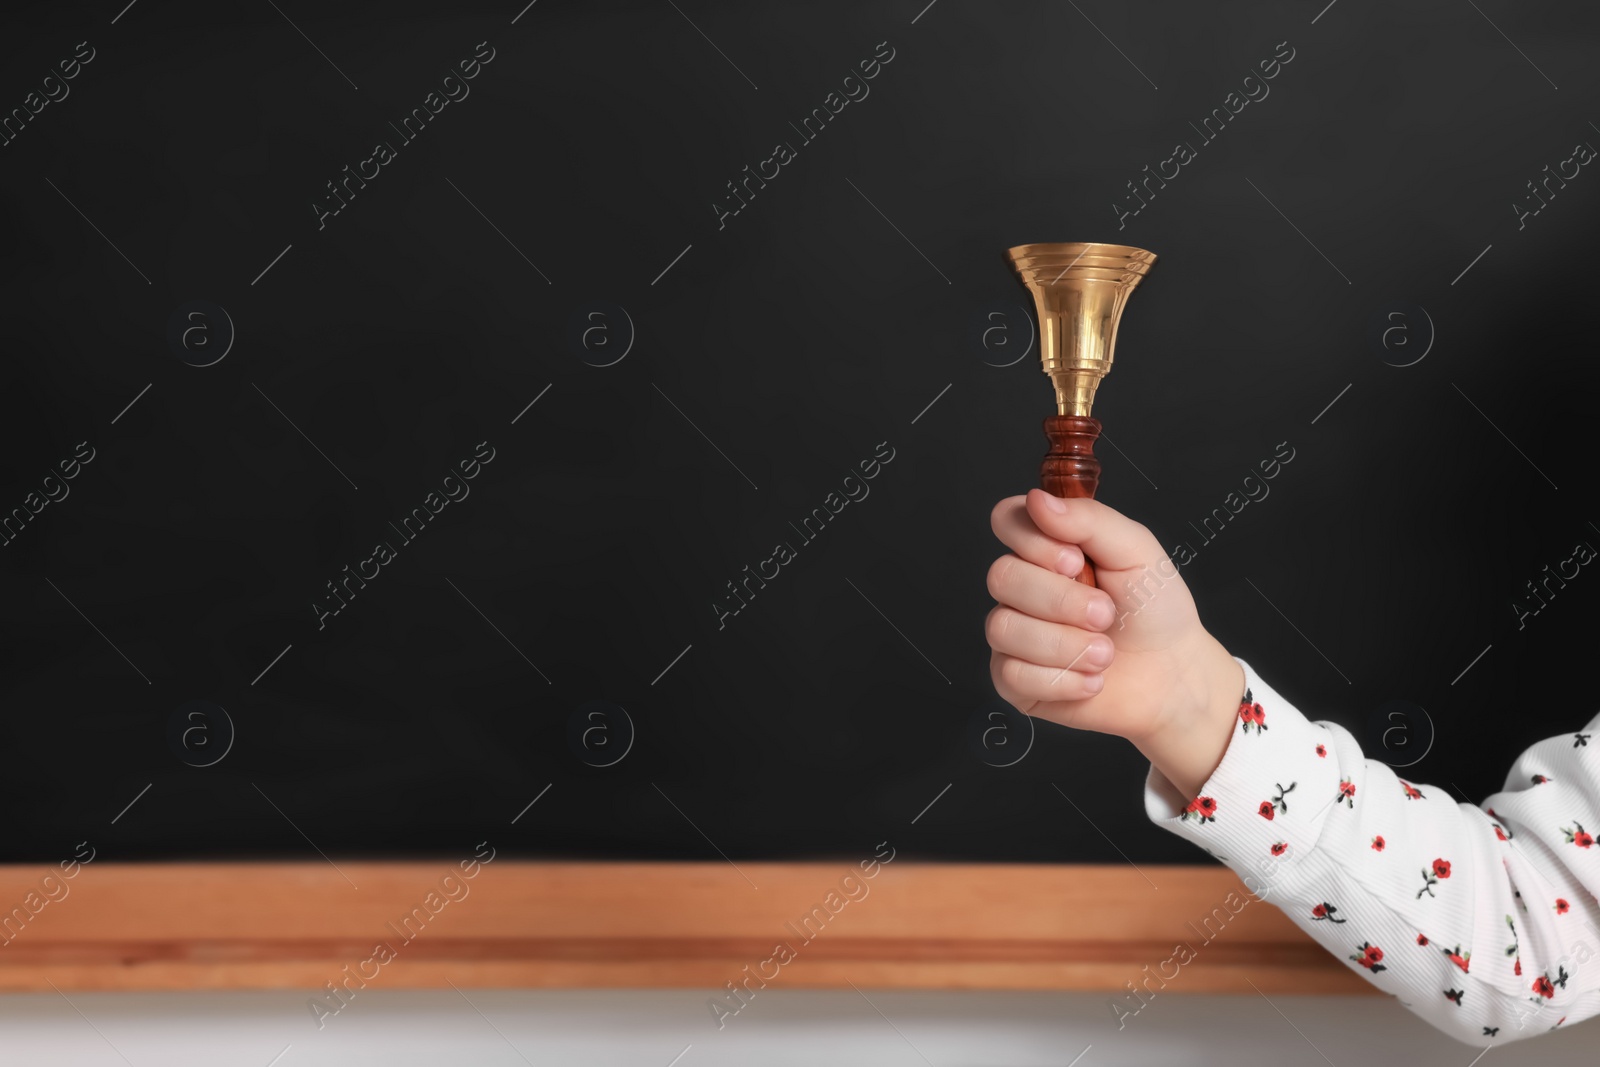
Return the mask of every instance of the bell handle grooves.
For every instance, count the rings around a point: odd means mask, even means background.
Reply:
[[[1044,419],[1044,432],[1051,446],[1040,465],[1041,488],[1054,496],[1068,498],[1094,498],[1102,468],[1092,449],[1103,427],[1094,417],[1053,414]],[[1077,580],[1091,587],[1098,587],[1093,565],[1087,558]]]

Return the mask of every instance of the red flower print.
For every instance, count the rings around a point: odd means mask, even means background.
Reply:
[[[1417,936],[1417,944],[1420,946],[1426,946],[1430,943],[1428,938],[1424,935],[1419,933]]]
[[[1317,905],[1313,908],[1311,913],[1313,920],[1325,920],[1339,925],[1347,921],[1336,916],[1338,908],[1330,903],[1325,902]]]
[[[1442,949],[1443,953],[1457,966],[1465,973],[1469,971],[1470,953],[1462,954],[1458,944],[1453,951],[1448,949]]]
[[[1564,965],[1558,965],[1558,974],[1553,980],[1547,973],[1536,979],[1531,985],[1534,992],[1548,999],[1553,998],[1555,986],[1564,987],[1569,976],[1565,970]]]
[[[1271,854],[1276,857],[1282,856],[1287,850],[1288,846],[1287,842],[1280,842],[1273,844],[1270,848]]]
[[[1568,843],[1572,843],[1581,848],[1590,848],[1594,842],[1592,835],[1584,830],[1581,824],[1575,821],[1573,830],[1562,826],[1561,831],[1565,836]]]
[[[1369,943],[1363,943],[1358,949],[1358,954],[1348,957],[1359,965],[1375,973],[1386,969],[1380,962],[1383,958],[1383,951],[1378,947]]]
[[[1408,799],[1425,799],[1425,795],[1407,782],[1403,780],[1399,780]]]
[[[1499,840],[1503,842],[1508,839],[1506,834],[1499,824],[1493,824],[1493,828]]]
[[[1382,835],[1378,835],[1373,838],[1371,844],[1372,849],[1379,852],[1383,851],[1386,846],[1386,841]]]
[[[1322,744],[1318,744],[1315,749],[1316,754],[1320,757],[1326,758],[1326,747]]]
[[[1445,998],[1454,1002],[1458,1007],[1462,1006],[1462,1002],[1465,990],[1451,989],[1444,991]]]
[[[1277,783],[1277,794],[1269,801],[1263,801],[1258,809],[1258,813],[1269,820],[1275,818],[1275,811],[1280,811],[1287,815],[1288,807],[1285,795],[1296,788],[1297,782],[1293,782],[1287,787],[1283,787],[1281,783]]]
[[[1536,774],[1532,776],[1532,784],[1537,785],[1542,784],[1554,780],[1541,774]]]
[[[1206,796],[1200,796],[1189,802],[1181,814],[1180,818],[1186,821],[1192,817],[1197,819],[1202,824],[1214,821],[1217,803],[1213,798]]]
[[[1450,862],[1442,859],[1436,859],[1433,863],[1433,872],[1441,879],[1450,877],[1451,870],[1451,866]]]
[[[1346,803],[1347,807],[1353,808],[1353,796],[1355,795],[1356,789],[1351,779],[1345,778],[1340,781],[1338,793],[1335,799],[1335,804],[1342,800]]]
[[[1570,905],[1568,901],[1563,898],[1558,898],[1555,902],[1555,911],[1559,914],[1566,914],[1570,909]]]
[[[1327,915],[1327,908],[1326,904],[1319,904],[1312,909],[1312,915],[1314,919],[1324,919]]]
[[[1515,961],[1514,970],[1514,974],[1519,977],[1522,973],[1522,970],[1520,962],[1520,956]]]
[[[1241,722],[1241,730],[1247,734],[1253,727],[1258,733],[1266,729],[1264,710],[1258,702],[1253,701],[1251,692],[1248,687],[1239,706],[1238,715]]]

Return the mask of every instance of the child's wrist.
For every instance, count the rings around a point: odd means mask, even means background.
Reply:
[[[1196,795],[1221,762],[1231,740],[1233,723],[1247,682],[1242,667],[1213,636],[1203,632],[1194,649],[1181,656],[1186,669],[1176,687],[1174,706],[1162,723],[1147,736],[1129,739],[1186,798]]]

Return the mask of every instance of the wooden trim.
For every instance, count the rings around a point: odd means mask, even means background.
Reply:
[[[1127,866],[946,865],[891,862],[867,880],[852,863],[548,863],[496,859],[467,881],[454,861],[404,862],[137,864],[90,863],[51,890],[59,899],[42,904],[41,880],[52,868],[0,865],[0,991],[161,989],[320,988],[363,973],[376,988],[463,987],[724,987],[764,973],[768,986],[1098,990],[1120,993],[1165,969],[1164,991],[1251,993],[1250,981],[1275,993],[1368,993],[1371,987],[1291,924],[1276,908],[1251,899],[1233,873],[1214,867],[1152,867],[1144,874]],[[424,919],[405,941],[391,926],[420,905]],[[821,908],[809,941],[795,930],[813,908]],[[389,962],[369,962],[379,941],[391,946]],[[770,962],[780,941],[791,946],[792,959]],[[1194,954],[1170,963],[1180,942]]]

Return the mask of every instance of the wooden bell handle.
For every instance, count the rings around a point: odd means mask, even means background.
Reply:
[[[1070,498],[1094,498],[1102,466],[1093,453],[1093,446],[1102,429],[1100,421],[1090,416],[1067,416],[1055,414],[1044,418],[1044,432],[1050,443],[1050,450],[1043,458],[1040,469],[1041,487],[1051,495]],[[1087,558],[1077,580],[1092,587],[1098,587],[1094,567]]]

